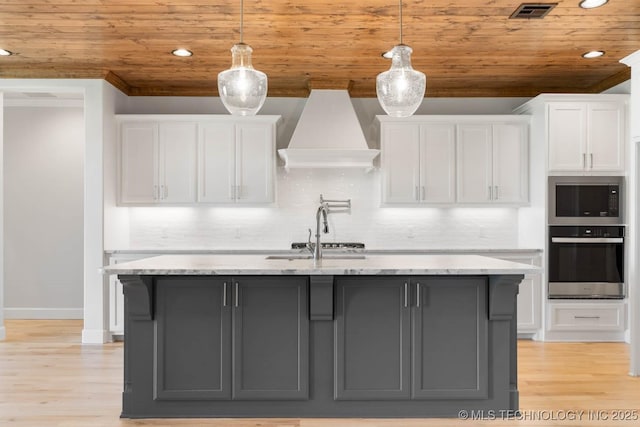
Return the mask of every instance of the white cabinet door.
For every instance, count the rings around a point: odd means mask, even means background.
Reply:
[[[527,274],[519,285],[517,300],[517,330],[518,334],[527,335],[532,335],[538,333],[541,327],[542,311],[542,279],[540,274]],[[498,258],[520,263],[525,264],[540,266],[541,262],[540,256],[525,257],[508,255],[497,255]],[[491,253],[486,256],[493,256]]]
[[[235,126],[231,123],[202,123],[199,130],[199,182],[198,201],[208,203],[235,203]]]
[[[455,124],[426,124],[420,126],[420,201],[428,203],[455,203]]]
[[[117,336],[122,336],[124,333],[124,301],[123,288],[122,284],[115,275],[109,275],[109,330],[112,337]]]
[[[158,182],[158,124],[149,122],[128,122],[121,125],[120,164],[120,202],[125,203],[154,203],[159,195]]]
[[[159,123],[159,175],[160,179],[159,184],[160,203],[192,203],[196,201],[196,165],[197,143],[197,123],[170,123]]]
[[[527,127],[523,124],[493,124],[493,186],[492,199],[498,203],[513,203],[526,202],[528,198],[528,148]]]
[[[631,92],[629,119],[629,127],[632,142],[640,142],[640,90],[634,89],[640,86],[640,66],[633,66],[631,72],[631,81],[634,88]]]
[[[274,202],[275,141],[274,134],[274,125],[270,123],[248,123],[244,124],[224,123],[209,123],[200,125],[199,152],[199,189],[198,202],[225,204],[229,203],[250,204]]]
[[[275,146],[273,125],[257,124],[236,124],[236,131],[235,149],[236,167],[235,177],[236,187],[236,202],[249,204],[256,203],[266,203],[274,201],[274,188]]]
[[[458,126],[457,139],[457,201],[461,203],[490,203],[492,199],[492,129],[491,125],[479,124],[463,124]]]
[[[526,276],[519,285],[519,291],[517,299],[517,330],[522,333],[531,332],[536,332],[540,327],[540,275],[534,276]]]
[[[586,104],[577,102],[551,102],[548,107],[548,127],[549,171],[580,171],[584,170],[587,160],[586,133]]]
[[[383,178],[383,193],[382,198],[384,203],[417,203],[419,199],[420,173],[420,126],[415,124],[384,124],[382,128],[381,151]]]
[[[610,102],[593,102],[588,104],[587,120],[588,130],[587,134],[588,160],[588,170],[597,171],[624,171],[624,121],[624,107],[618,103]]]
[[[109,275],[109,331],[113,340],[120,338],[124,335],[124,302],[123,285],[118,279],[116,275]],[[153,255],[141,254],[112,254],[109,258],[109,265],[115,265],[121,263],[142,259]]]

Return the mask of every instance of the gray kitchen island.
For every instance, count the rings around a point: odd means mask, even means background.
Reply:
[[[262,255],[166,255],[105,267],[105,274],[117,274],[123,285],[125,296],[125,329],[123,417],[455,417],[463,410],[517,411],[518,407],[516,344],[516,297],[521,279],[537,267],[475,255],[371,255],[341,259],[312,260],[291,258],[269,259]]]

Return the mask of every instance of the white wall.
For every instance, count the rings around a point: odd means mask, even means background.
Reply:
[[[83,298],[83,190],[84,116],[82,107],[8,107],[4,108],[4,226],[5,232],[4,258],[5,272],[4,276],[5,318],[82,318]]]
[[[517,210],[512,208],[464,208],[447,209],[425,208],[380,208],[379,172],[365,174],[361,171],[294,170],[287,174],[281,168],[278,173],[278,206],[261,208],[126,208],[130,214],[129,235],[131,248],[169,248],[244,249],[288,249],[291,241],[307,241],[309,227],[315,232],[315,214],[320,193],[330,199],[352,198],[352,213],[329,215],[330,233],[322,237],[324,241],[361,241],[370,249],[415,248],[460,248],[517,247]]]
[[[638,215],[640,211],[640,174],[638,170],[640,166],[640,49],[619,61],[631,67],[630,95],[629,130],[629,150],[627,155],[629,162],[629,173],[627,181],[627,192],[630,196],[628,206],[629,218],[627,230],[628,280],[629,300],[630,309],[629,313],[631,353],[630,368],[630,375],[640,376],[640,291],[639,287],[640,281],[640,219]]]
[[[4,196],[4,172],[3,168],[4,138],[4,94],[0,90],[0,341],[6,339],[6,329],[4,325],[4,221],[3,216]]]
[[[330,217],[331,233],[325,237],[325,241],[362,241],[370,248],[512,248],[520,246],[518,240],[518,210],[513,208],[380,208],[380,179],[378,171],[366,174],[361,171],[337,170],[296,170],[286,173],[279,161],[277,184],[277,206],[261,208],[113,208],[104,223],[119,223],[105,237],[105,249],[151,249],[155,248],[210,249],[257,249],[288,248],[291,241],[307,240],[307,228],[314,227],[315,211],[320,192],[327,198],[351,198],[353,203],[352,215],[335,215]],[[203,114],[227,114],[218,98],[130,97],[116,112],[126,114]],[[417,114],[507,114],[529,98],[436,98],[425,100]],[[268,98],[260,114],[282,115],[283,119],[278,128],[277,147],[283,148],[287,146],[306,101],[302,98]],[[376,99],[358,98],[352,102],[371,148],[379,147],[374,117],[383,112]],[[105,189],[105,195],[111,198],[107,203],[115,203],[115,191]],[[115,176],[105,186],[115,188]],[[116,170],[113,164],[105,167]]]
[[[105,136],[110,137],[113,132],[112,120],[115,109],[113,99],[117,90],[103,80],[79,79],[0,79],[0,92],[42,92],[82,94],[84,99],[84,114],[85,118],[84,135],[84,163],[91,166],[84,169],[84,231],[84,257],[83,262],[84,286],[83,299],[84,325],[82,336],[82,343],[102,343],[108,341],[108,313],[104,310],[103,302],[107,292],[99,269],[104,265],[104,241],[103,237],[104,197],[103,156]],[[0,245],[4,246],[4,240],[0,234]]]

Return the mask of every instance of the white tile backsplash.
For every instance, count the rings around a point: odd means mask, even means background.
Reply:
[[[303,169],[287,172],[278,167],[277,180],[277,204],[272,207],[163,207],[125,208],[129,213],[129,233],[130,249],[174,248],[179,249],[287,249],[292,241],[306,241],[310,227],[315,235],[315,215],[320,194],[329,199],[351,198],[352,202],[352,214],[334,214],[329,216],[330,233],[322,237],[324,241],[362,241],[371,249],[495,248],[516,248],[518,244],[518,212],[516,208],[420,208],[408,207],[398,208],[380,207],[380,171],[365,173],[359,170],[321,169]]]

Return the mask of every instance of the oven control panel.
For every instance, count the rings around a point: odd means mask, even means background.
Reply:
[[[549,231],[550,237],[576,237],[587,238],[591,237],[596,238],[615,238],[624,237],[624,226],[550,226]]]

